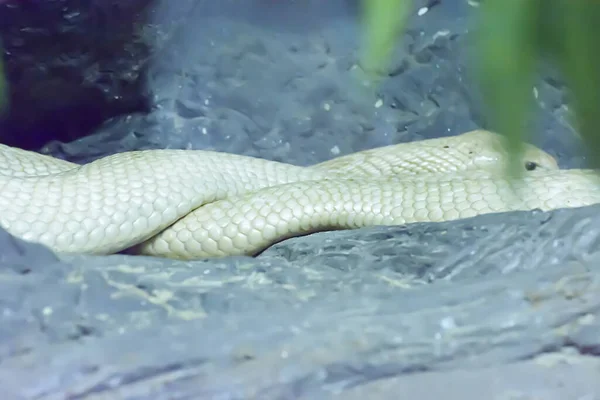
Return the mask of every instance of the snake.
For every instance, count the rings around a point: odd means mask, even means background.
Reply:
[[[244,255],[255,256],[274,244],[289,238],[322,231],[457,220],[484,214],[539,209],[544,211],[600,204],[600,178],[597,171],[589,169],[560,169],[554,156],[529,143],[524,143],[521,155],[522,176],[513,179],[504,174],[509,157],[502,134],[479,129],[460,134],[401,143],[364,150],[305,166],[243,155],[209,150],[155,149],[119,152],[80,165],[32,151],[0,145],[0,227],[21,240],[42,244],[59,254],[109,255],[121,252],[185,260]]]

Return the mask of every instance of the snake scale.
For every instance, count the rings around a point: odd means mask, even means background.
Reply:
[[[148,150],[117,153],[83,165],[74,164],[37,153],[0,145],[0,226],[19,238],[43,244],[58,253],[112,254],[123,251],[169,258],[193,259],[234,255],[255,255],[271,245],[287,238],[325,230],[353,229],[362,227],[456,220],[481,214],[534,209],[548,210],[583,206],[600,203],[600,177],[594,170],[560,169],[553,156],[530,144],[526,144],[522,162],[524,175],[512,181],[503,175],[508,157],[499,134],[483,130],[475,130],[458,135],[397,144],[358,152],[306,167],[246,156],[203,150]]]

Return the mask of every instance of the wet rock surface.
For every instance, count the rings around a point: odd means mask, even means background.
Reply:
[[[144,24],[156,0],[97,0],[86,2],[70,0],[7,0],[0,3],[0,35],[9,87],[10,110],[7,118],[2,120],[0,127],[0,140],[4,143],[28,149],[37,149],[50,139],[70,141],[91,133],[106,119],[135,112],[146,112],[151,108],[144,82],[144,71],[152,55],[153,48],[161,45],[153,38],[162,32]]]
[[[600,311],[600,207],[593,206],[580,209],[493,214],[453,222],[318,233],[281,242],[255,258],[241,257],[184,262],[137,256],[57,256],[40,246],[25,243],[0,230],[0,386],[12,399],[99,398],[263,399],[398,398],[398,393],[428,399],[533,398],[556,399],[599,397]],[[262,157],[305,165],[369,147],[454,134],[485,125],[467,63],[471,18],[476,9],[463,1],[441,1],[422,16],[414,17],[389,78],[377,94],[357,88],[356,9],[348,2],[282,2],[254,1],[233,8],[227,3],[195,2],[186,20],[148,69],[148,89],[157,105],[150,114],[134,114],[108,121],[92,135],[72,142],[50,141],[42,151],[80,163],[119,151],[147,148],[204,148]],[[562,90],[554,79],[544,78],[537,87],[540,123],[534,142],[558,157],[562,167],[582,166],[581,148],[566,121]],[[164,3],[154,8],[152,24],[166,24],[182,12]]]

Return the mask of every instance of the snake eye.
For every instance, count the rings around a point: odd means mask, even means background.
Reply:
[[[526,162],[525,163],[525,167],[527,171],[531,171],[535,170],[538,166],[538,164],[534,162],[528,161]]]

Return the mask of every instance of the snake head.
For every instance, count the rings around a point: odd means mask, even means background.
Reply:
[[[504,145],[505,138],[501,135],[496,133],[484,130],[475,130],[457,136],[462,138],[461,144],[463,147],[463,151],[471,155],[471,161],[475,167],[486,170],[504,168],[507,164],[509,160],[509,154]],[[557,161],[553,156],[541,149],[529,143],[523,143],[522,165],[525,171],[544,170],[558,170],[559,166]]]
[[[558,170],[559,166],[556,159],[552,156],[544,151],[530,144],[526,143],[524,147],[523,162],[524,167],[526,171],[532,171],[541,169],[548,170]]]

